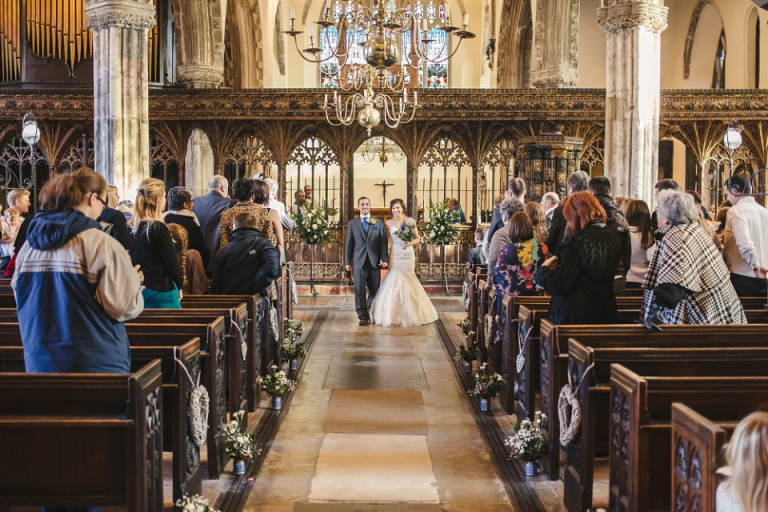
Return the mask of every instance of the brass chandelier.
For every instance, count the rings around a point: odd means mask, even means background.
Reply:
[[[293,38],[300,56],[306,61],[320,65],[336,59],[339,65],[332,72],[332,83],[337,84],[332,96],[325,94],[323,106],[327,121],[332,125],[350,125],[356,120],[370,133],[383,120],[388,127],[393,128],[412,120],[419,105],[417,92],[408,93],[408,68],[418,70],[421,63],[427,62],[435,64],[447,62],[456,52],[464,39],[474,38],[475,34],[468,31],[468,15],[464,15],[461,29],[451,25],[447,0],[444,6],[445,24],[434,28],[458,37],[459,41],[451,53],[447,54],[448,37],[444,37],[438,52],[434,46],[439,43],[429,36],[429,22],[425,17],[421,21],[409,7],[395,9],[383,0],[363,0],[366,4],[348,0],[344,12],[332,13],[330,0],[328,0],[320,19],[314,23],[318,26],[317,46],[311,33],[309,39],[309,47],[300,50],[297,37],[304,32],[295,29],[295,10],[291,6],[290,29],[283,32]],[[411,50],[409,58],[402,58],[403,35],[409,31],[411,36]],[[355,47],[360,47],[366,64],[348,63]],[[329,34],[331,28],[336,28],[338,36],[334,42]],[[391,69],[400,62],[397,70]]]

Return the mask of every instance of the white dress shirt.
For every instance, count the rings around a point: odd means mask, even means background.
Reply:
[[[724,235],[724,244],[723,257],[730,272],[736,274],[754,278],[756,277],[754,269],[761,265],[768,266],[768,211],[757,203],[753,197],[744,197],[735,205],[731,207],[727,213]]]

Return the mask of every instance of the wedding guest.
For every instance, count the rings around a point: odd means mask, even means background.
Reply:
[[[700,194],[694,190],[686,190],[685,192],[691,195],[694,199],[696,206],[701,212],[702,217],[708,220],[712,220],[710,215],[706,208],[703,206],[703,202],[702,198]]]
[[[662,179],[655,184],[654,189],[655,198],[658,198],[659,193],[663,190],[671,190],[680,191],[680,187],[676,181],[672,179]],[[655,233],[659,228],[656,210],[653,211],[652,218],[652,228]]]
[[[730,207],[726,206],[720,208],[717,213],[716,218],[716,222],[719,224],[716,232],[720,237],[722,242],[723,234],[726,226],[727,214],[730,208]]]
[[[483,253],[483,240],[485,233],[485,228],[480,227],[475,230],[475,239],[476,247],[471,249],[469,253],[469,260],[468,262],[472,267],[480,265],[485,265],[485,256]]]
[[[657,212],[659,228],[656,234],[658,248],[653,254],[641,285],[645,289],[644,320],[648,326],[663,324],[719,324],[746,323],[744,311],[729,277],[728,269],[713,242],[698,222],[699,214],[693,199],[690,195],[674,190],[662,190],[657,197]]]
[[[548,318],[554,324],[608,324],[616,322],[617,314],[614,286],[615,269],[620,257],[620,251],[616,237],[606,226],[606,212],[594,196],[585,190],[571,194],[565,202],[563,213],[571,237],[560,244],[559,256],[550,256],[535,273],[534,281],[552,296]]]
[[[271,240],[275,238],[272,222],[270,218],[269,213],[263,204],[258,204],[254,203],[254,195],[256,192],[256,181],[246,178],[237,179],[233,184],[233,193],[237,202],[232,206],[221,214],[220,231],[220,247],[224,247],[229,241],[229,236],[233,228],[233,220],[236,215],[243,212],[249,212],[253,214],[256,219],[258,229],[264,237]],[[265,201],[263,191],[259,188],[260,199]]]
[[[146,178],[139,185],[135,202],[135,213],[131,223],[132,233],[134,240],[129,252],[133,262],[140,265],[144,276],[144,287],[143,293],[145,308],[158,308],[181,309],[180,299],[183,293],[183,283],[182,272],[168,227],[162,220],[162,212],[166,205],[165,186],[161,180],[153,178]]]
[[[210,259],[209,251],[197,217],[193,210],[195,199],[190,191],[184,187],[178,186],[170,189],[167,194],[168,211],[163,214],[163,219],[166,224],[174,223],[183,227],[187,234],[189,249],[196,251],[201,258],[204,268],[208,268]]]
[[[716,221],[712,220],[705,208],[702,205],[702,200],[700,195],[696,192],[692,190],[689,190],[684,193],[691,195],[697,208],[698,215],[698,222],[704,230],[712,239],[718,250],[722,253],[723,249],[723,243],[720,236],[717,231],[719,226]]]
[[[306,184],[304,188],[304,195],[305,203],[308,205],[313,205],[313,195],[312,197],[313,190],[311,185],[310,184]]]
[[[525,205],[525,212],[528,216],[533,228],[534,237],[537,243],[544,245],[548,237],[548,232],[546,226],[546,217],[544,207],[539,203],[531,201]]]
[[[615,235],[619,244],[620,250],[620,258],[616,270],[614,281],[614,287],[616,296],[625,296],[626,276],[631,264],[631,255],[632,253],[629,226],[625,218],[623,213],[615,203],[611,195],[611,184],[609,179],[605,177],[595,177],[590,180],[588,186],[590,191],[596,198],[606,213],[606,225]]]
[[[640,288],[640,285],[649,265],[648,252],[655,242],[651,228],[651,223],[650,212],[647,204],[641,200],[627,199],[622,206],[626,206],[626,217],[629,227],[632,248],[630,268],[626,278],[627,282],[626,284],[627,288]]]
[[[304,194],[304,190],[297,190],[294,194],[295,201],[292,207],[292,211],[300,215],[301,215],[301,208],[305,207],[307,204]]]
[[[550,256],[558,255],[559,245],[566,239],[566,230],[567,222],[563,215],[564,209],[564,203],[561,203],[553,212],[548,234],[547,245]],[[576,171],[568,177],[566,184],[567,192],[569,196],[576,192],[588,190],[589,175],[583,171]]]
[[[501,202],[494,210],[489,228],[486,232],[484,243],[485,258],[495,265],[495,259],[490,258],[489,250],[491,245],[490,242],[497,231],[505,225],[501,215]],[[524,197],[527,190],[525,181],[519,178],[515,178],[508,181],[508,188],[505,194],[505,198],[515,198],[523,207],[525,203]]]
[[[192,211],[197,217],[205,244],[209,252],[208,263],[206,267],[207,272],[212,276],[213,268],[213,261],[220,246],[220,223],[222,213],[233,205],[234,201],[229,198],[228,194],[229,182],[224,176],[215,175],[208,182],[209,193],[205,195],[197,197],[192,207]]]
[[[541,204],[545,211],[546,223],[546,227],[548,231],[551,225],[552,217],[555,210],[560,204],[560,199],[556,192],[548,192],[543,195],[541,200]]]
[[[295,223],[293,219],[287,213],[284,203],[276,199],[277,193],[279,189],[279,184],[273,179],[267,177],[264,181],[266,182],[269,188],[269,200],[267,204],[267,208],[276,210],[279,214],[283,229],[288,230],[294,229]]]
[[[117,187],[111,185],[107,185],[107,203],[105,208],[98,219],[102,226],[102,230],[117,240],[126,250],[129,249],[133,239],[132,239],[125,215],[116,208],[120,202],[120,197]]]
[[[768,508],[768,412],[754,412],[742,420],[736,428],[725,450],[726,462],[732,472],[728,479],[718,486],[716,496],[716,512],[765,512]]]
[[[12,189],[7,196],[7,202],[9,207],[13,207],[20,212],[22,222],[14,242],[14,254],[18,254],[21,248],[26,240],[30,222],[31,222],[33,215],[29,214],[29,210],[31,205],[29,190],[21,189]]]
[[[458,199],[452,198],[448,200],[447,206],[449,211],[454,215],[454,221],[464,223],[466,222],[466,217],[459,203]]]
[[[245,210],[237,213],[233,220],[234,229],[231,234],[231,241],[219,251],[216,258],[213,282],[211,290],[212,294],[243,294],[252,295],[257,293],[266,296],[267,290],[279,275],[280,270],[279,253],[273,244],[260,233],[259,226],[264,224],[262,220],[249,211]]]
[[[269,186],[264,180],[253,180],[254,192],[254,203],[260,205],[264,206],[268,214],[272,229],[272,234],[268,237],[272,243],[276,246],[280,254],[281,261],[285,261],[284,246],[284,236],[282,224],[280,216],[277,210],[272,210],[266,206],[269,202],[270,195]]]
[[[502,221],[502,229],[497,230],[489,244],[486,261],[488,268],[489,279],[492,280],[493,273],[498,257],[499,253],[504,246],[510,242],[508,225],[511,218],[516,212],[524,212],[524,204],[518,199],[512,197],[508,197],[500,203],[499,208],[500,214]]]
[[[14,253],[14,243],[20,227],[22,223],[20,213],[16,208],[10,207],[3,212],[2,221],[2,237],[0,240],[0,257],[2,258],[0,262],[0,271],[4,270],[10,261]]]
[[[208,292],[208,280],[202,258],[197,250],[189,248],[189,240],[187,230],[182,226],[175,223],[169,223],[168,228],[174,243],[174,247],[176,254],[183,276],[183,290],[184,294],[193,295],[200,295]]]

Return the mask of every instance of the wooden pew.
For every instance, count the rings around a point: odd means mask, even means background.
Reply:
[[[671,437],[672,433],[671,414],[673,402],[682,402],[706,417],[718,421],[744,417],[753,411],[768,405],[768,377],[642,377],[620,365],[613,365],[611,370],[610,421],[610,509],[637,512],[657,510],[671,510],[672,498],[670,491],[671,473]]]
[[[183,344],[193,337],[199,337],[202,369],[202,382],[208,391],[210,399],[209,424],[207,444],[208,466],[208,478],[217,479],[228,459],[226,456],[224,442],[220,434],[226,422],[226,395],[225,391],[226,359],[224,324],[224,318],[220,317],[210,324],[150,324],[126,323],[126,329],[131,346],[165,346]],[[0,326],[0,346],[22,346],[18,323],[2,322]]]
[[[586,346],[607,348],[614,347],[672,347],[679,343],[692,343],[680,339],[693,337],[697,343],[689,346],[718,347],[727,342],[732,346],[755,347],[763,346],[768,332],[768,325],[763,324],[719,325],[665,325],[662,331],[649,331],[642,325],[617,324],[613,325],[566,325],[554,326],[547,320],[542,320],[540,329],[541,335],[540,385],[541,392],[540,409],[553,420],[547,422],[549,446],[549,455],[543,460],[543,467],[551,480],[559,479],[559,423],[555,421],[558,395],[567,381],[568,347],[568,338],[573,338]]]
[[[172,466],[173,494],[174,502],[182,497],[184,493],[192,494],[200,494],[202,490],[202,470],[200,462],[200,449],[192,442],[191,427],[188,418],[191,388],[188,378],[177,364],[183,364],[194,380],[200,372],[200,338],[193,338],[184,344],[176,346],[132,347],[131,360],[131,371],[136,372],[156,359],[161,361],[161,369],[163,377],[163,450],[172,452],[173,458]],[[23,347],[0,347],[0,372],[25,372]]]
[[[478,361],[478,365],[489,361],[489,351],[486,345],[485,330],[486,332],[485,321],[485,316],[489,311],[493,290],[486,287],[487,281],[484,279],[480,279],[477,284],[478,301],[477,304],[477,320],[476,337],[479,350]]]
[[[763,376],[768,365],[768,347],[745,348],[728,346],[700,348],[695,337],[681,337],[679,342],[666,347],[637,347],[615,348],[587,347],[575,339],[569,339],[568,373],[577,400],[581,406],[581,427],[567,448],[567,460],[564,477],[564,504],[569,511],[592,509],[600,504],[593,504],[592,496],[594,460],[597,454],[608,454],[609,399],[611,364],[620,364],[638,374],[646,376]]]
[[[731,437],[740,418],[734,418],[734,421],[712,421],[682,403],[672,403],[672,442],[671,446],[672,476],[671,494],[674,500],[674,510],[681,512],[693,512],[697,510],[716,510],[716,490],[718,485],[717,470],[724,465],[723,449],[725,444]]]
[[[163,510],[162,439],[162,377],[160,361],[154,361],[133,374],[38,374],[8,373],[0,374],[0,452],[2,456],[0,467],[0,506],[121,506],[132,512],[154,512]]]
[[[183,308],[233,307],[243,302],[247,304],[249,327],[251,332],[249,338],[253,340],[254,344],[246,361],[246,372],[248,385],[247,394],[250,410],[255,410],[259,402],[260,390],[257,383],[259,377],[267,374],[272,360],[279,362],[279,347],[271,338],[269,329],[268,306],[268,300],[258,295],[204,295],[186,297],[182,302]],[[282,325],[278,328],[282,332]]]

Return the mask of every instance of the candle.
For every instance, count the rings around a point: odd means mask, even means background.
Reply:
[[[424,37],[426,38],[426,34],[428,30],[428,23],[426,18],[422,19],[422,29],[424,33]]]
[[[449,4],[447,0],[444,5],[445,5],[445,14],[447,20],[448,18],[449,20],[450,16]]]
[[[328,17],[330,15],[331,9],[331,4],[330,0],[327,0],[325,8],[326,17]]]
[[[295,19],[295,6],[291,5],[290,8],[290,18],[291,20]]]
[[[327,92],[324,96],[324,109],[327,109],[328,105],[328,97]]]
[[[464,14],[463,20],[463,24],[465,27],[469,25],[469,14]]]

